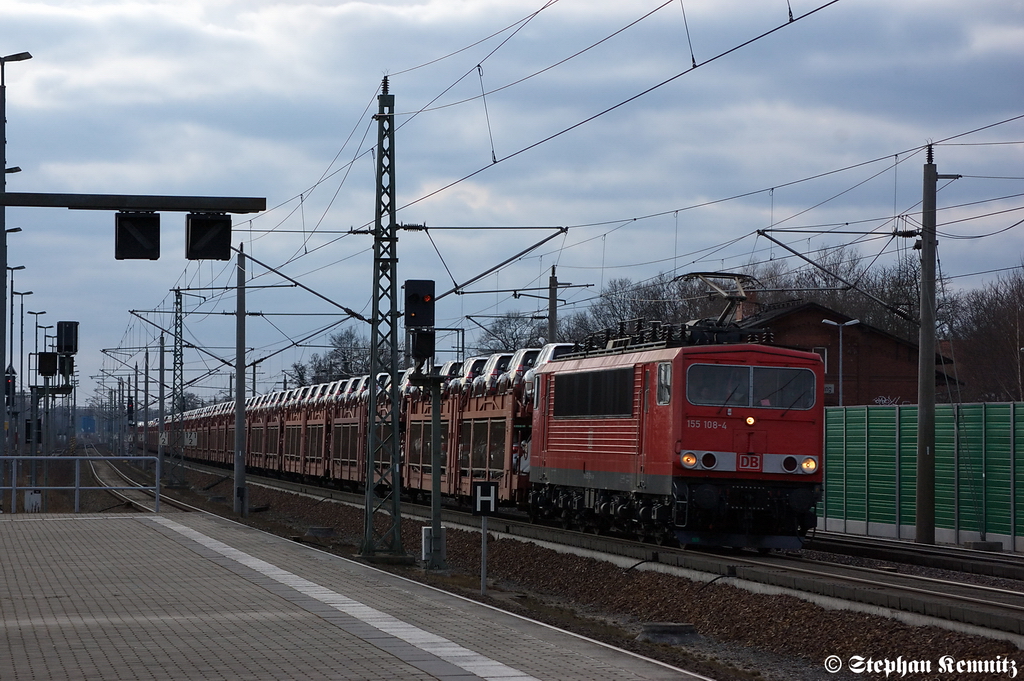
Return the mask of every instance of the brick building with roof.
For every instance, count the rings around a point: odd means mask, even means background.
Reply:
[[[840,325],[852,321],[850,317],[816,303],[806,302],[767,310],[739,320],[740,326],[747,328],[764,328],[772,332],[772,344],[819,353],[825,362],[825,406],[839,406],[840,377],[844,406],[917,404],[918,345],[862,322],[842,327],[843,362],[841,378],[839,361],[840,329],[835,325],[823,323],[825,318]],[[951,363],[949,359],[936,354],[936,401],[948,402],[948,395],[955,379],[942,368]]]

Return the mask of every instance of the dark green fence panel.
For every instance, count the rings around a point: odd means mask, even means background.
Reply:
[[[956,516],[952,525],[941,525],[944,527],[975,532],[982,532],[984,511],[985,425],[985,408],[983,404],[962,404],[952,408],[948,405],[943,405],[947,411],[951,410],[951,415],[945,418],[954,418],[956,469],[955,467]]]
[[[872,523],[896,524],[897,484],[897,414],[893,408],[870,406],[866,408],[867,425],[867,520]]]
[[[845,502],[847,511],[846,520],[866,522],[868,518],[867,507],[867,407],[846,407],[845,426],[846,449],[845,453],[846,497]]]
[[[900,521],[901,525],[910,527],[914,526],[916,517],[916,473],[917,451],[917,406],[896,406],[899,426],[898,435],[899,439],[900,485]]]
[[[846,513],[845,498],[846,494],[845,489],[845,411],[840,409],[831,409],[826,411],[825,427],[826,431],[825,435],[824,490],[824,511],[826,516],[836,518],[844,518]]]
[[[956,460],[956,430],[951,405],[937,405],[935,413],[935,528],[955,529],[956,518],[955,508],[957,480]]]
[[[985,404],[984,431],[985,442],[984,483],[984,507],[983,529],[986,533],[991,532],[1012,535],[1011,513],[1012,479],[1011,471],[1013,440],[1013,404]]]
[[[1011,501],[1013,508],[1011,514],[1013,521],[1013,536],[1017,537],[1024,536],[1024,484],[1021,483],[1024,479],[1024,405],[1017,403],[1013,405],[1014,438],[1013,442],[1011,471],[1013,478]]]

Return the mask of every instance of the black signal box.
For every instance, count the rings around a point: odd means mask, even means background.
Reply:
[[[435,334],[434,330],[416,329],[410,333],[410,341],[409,348],[411,357],[416,360],[425,360],[434,356],[435,346]]]
[[[58,357],[58,373],[62,376],[66,378],[70,377],[74,372],[74,356],[70,355],[64,355],[60,354]]]
[[[148,212],[118,212],[115,219],[115,259],[121,260],[130,259],[140,259],[157,260],[160,256],[160,217],[158,213]]]
[[[192,213],[187,216],[186,225],[186,258],[190,260],[229,260],[231,253],[231,233],[232,221],[230,215],[217,213]]]
[[[37,368],[39,375],[50,377],[57,375],[58,371],[58,354],[54,352],[40,352],[38,355],[38,366]]]
[[[404,285],[405,293],[405,302],[404,319],[406,328],[427,327],[433,327],[435,322],[434,305],[434,298],[435,282],[431,280],[406,280]]]
[[[77,353],[78,349],[78,334],[79,322],[75,321],[58,321],[57,326],[56,349],[59,354],[66,355],[72,355]]]

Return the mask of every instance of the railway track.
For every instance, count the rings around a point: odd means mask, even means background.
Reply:
[[[807,559],[791,553],[762,556],[750,551],[728,552],[708,552],[653,545],[614,537],[574,532],[506,517],[491,517],[488,530],[491,534],[540,544],[556,550],[610,560],[630,569],[654,569],[702,581],[723,581],[753,591],[797,593],[804,598],[833,606],[843,602],[856,605],[852,608],[871,612],[878,609],[900,614],[910,622],[921,616],[949,623],[951,627],[995,631],[1024,644],[1024,622],[1024,583],[996,586],[952,578],[945,578]],[[305,484],[249,475],[248,483],[363,509],[363,495]],[[976,555],[977,563],[971,565],[971,555],[983,552],[967,552],[956,560],[965,574],[1007,576],[1022,564],[1011,556]],[[442,520],[447,527],[480,530],[480,518],[448,507],[442,511]],[[924,562],[931,553],[933,568],[949,547],[913,547],[916,561]],[[405,518],[429,522],[430,508],[408,502],[401,507]],[[191,464],[196,470],[223,477],[223,469]],[[855,543],[847,542],[845,554],[854,552]],[[888,553],[885,560],[893,560],[896,553]]]
[[[908,565],[916,565],[986,576],[1024,581],[1024,559],[1018,555],[975,550],[954,546],[934,546],[913,544],[903,540],[891,540],[875,537],[860,537],[835,533],[817,532],[804,548],[809,550],[888,561]]]
[[[147,512],[186,512],[200,510],[165,495],[161,494],[158,505],[156,497],[151,490],[145,489],[135,480],[120,470],[110,462],[104,461],[89,461],[90,471],[98,485],[110,488],[104,491],[140,511]],[[125,486],[136,486],[140,489],[124,489]]]
[[[612,556],[634,562],[629,567],[672,571],[696,579],[725,581],[751,590],[768,591],[772,588],[814,596],[810,599],[826,604],[843,601],[860,605],[864,611],[879,608],[912,616],[919,615],[1024,637],[1024,583],[1010,587],[972,583],[952,578],[944,579],[917,574],[901,574],[886,570],[805,559],[787,554],[760,556],[751,552],[711,553],[663,547],[572,532],[541,526],[492,519],[489,530],[522,540],[537,541],[563,551],[570,548],[599,557]],[[479,521],[470,516],[458,519],[465,525],[479,527]]]

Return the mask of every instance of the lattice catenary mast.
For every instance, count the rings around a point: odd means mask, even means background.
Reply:
[[[366,481],[364,536],[360,552],[365,556],[381,553],[402,555],[400,494],[401,488],[398,414],[397,353],[397,229],[394,199],[394,95],[390,94],[388,80],[385,76],[379,97],[376,184],[376,202],[374,236],[374,287],[372,304],[369,403],[369,425],[367,436]],[[387,372],[392,378],[385,392],[377,382],[378,374]],[[378,528],[376,521],[378,514],[383,519]]]

